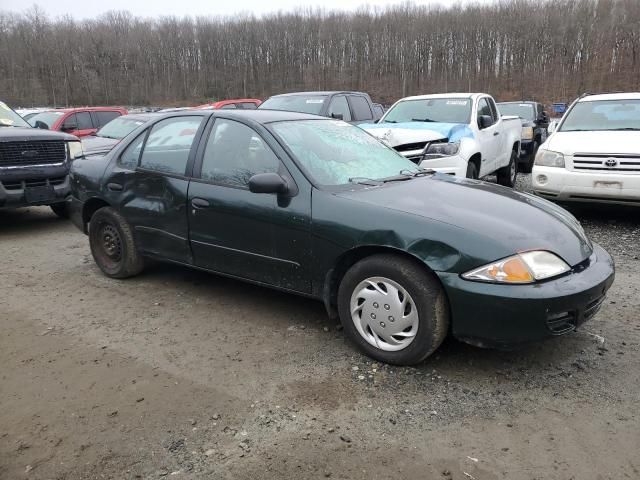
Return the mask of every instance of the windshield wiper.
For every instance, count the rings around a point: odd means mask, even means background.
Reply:
[[[119,139],[117,138],[112,136],[101,134],[96,134],[95,136],[103,138],[114,139]]]
[[[437,172],[434,171],[436,170],[420,168],[418,171],[414,172],[410,170],[404,169],[399,172],[402,175],[408,175],[412,177],[412,178],[425,176],[427,175],[431,175]]]
[[[640,131],[640,128],[634,127],[620,127],[622,128],[617,128],[611,129],[609,130],[616,131]]]
[[[384,121],[380,123],[398,123],[397,121],[393,120],[384,120]]]
[[[378,186],[384,183],[380,180],[376,180],[366,177],[352,177],[347,180],[351,183],[366,185],[373,186]]]
[[[423,119],[419,119],[413,118],[412,121],[417,122],[438,122],[435,120],[427,118]]]

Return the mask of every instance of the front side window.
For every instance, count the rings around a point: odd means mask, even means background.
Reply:
[[[94,128],[90,112],[78,112],[76,115],[77,126],[78,130],[92,129]]]
[[[208,139],[204,153],[201,172],[201,179],[223,185],[243,188],[247,188],[249,179],[255,174],[277,172],[279,167],[279,160],[260,135],[251,128],[239,122],[225,119],[217,119]]]
[[[428,99],[407,100],[399,102],[390,109],[380,122],[387,123],[422,122],[453,123],[458,123],[469,124],[471,116],[471,99],[467,98],[432,98]]]
[[[278,122],[270,124],[271,129],[293,153],[298,163],[317,185],[332,186],[344,185],[357,180],[377,180],[396,175],[403,171],[417,172],[419,168],[412,162],[383,144],[360,128],[337,120],[306,120]]]
[[[346,96],[337,96],[332,99],[327,113],[329,117],[341,119],[347,122],[351,121],[351,115],[347,101]]]
[[[199,116],[191,116],[187,117],[176,117],[163,120],[154,125],[145,144],[140,161],[140,168],[176,175],[185,175],[186,167],[193,141],[203,118]]]
[[[636,131],[640,130],[640,100],[632,99],[624,100],[584,101],[578,103],[566,114],[566,118],[563,122],[560,131]]]
[[[133,142],[129,144],[121,155],[118,162],[120,166],[133,170],[137,168],[145,137],[147,132],[144,132],[137,137]]]
[[[266,109],[287,111],[303,113],[315,114],[317,115],[321,113],[326,96],[322,95],[286,95],[282,96],[271,97],[258,107],[260,109]]]

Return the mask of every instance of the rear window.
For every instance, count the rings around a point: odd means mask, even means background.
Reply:
[[[326,96],[322,95],[288,95],[284,96],[280,96],[272,97],[260,105],[259,109],[267,109],[287,111],[314,114],[318,115],[321,112]]]

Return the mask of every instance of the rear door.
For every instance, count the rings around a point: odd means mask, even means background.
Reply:
[[[184,263],[191,263],[192,258],[188,241],[187,210],[188,173],[192,167],[197,139],[201,134],[204,122],[202,116],[178,116],[159,121],[140,135],[122,152],[114,169],[106,182],[106,188],[119,196],[121,212],[133,227],[139,248],[145,253]]]
[[[213,125],[200,151],[189,190],[189,211],[190,237],[195,265],[222,273],[296,291],[310,292],[310,281],[307,269],[310,239],[310,197],[286,198],[276,194],[257,194],[248,190],[249,177],[259,173],[275,172],[286,178],[290,185],[296,185],[273,148],[275,141],[270,145],[253,127],[234,120],[218,118]]]

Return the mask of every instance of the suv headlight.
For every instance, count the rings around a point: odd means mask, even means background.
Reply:
[[[512,256],[495,262],[473,270],[462,275],[464,279],[495,283],[526,284],[553,277],[568,272],[570,269],[569,265],[553,253],[546,251],[529,251]]]
[[[441,142],[439,143],[431,143],[427,148],[423,157],[424,161],[425,160],[440,158],[457,154],[459,150],[460,146],[460,142],[446,143],[448,142]]]
[[[521,136],[522,140],[529,140],[533,139],[533,128],[531,127],[523,127],[522,130]]]
[[[85,156],[84,155],[81,141],[71,141],[67,143],[69,151],[69,157],[71,160]]]
[[[563,154],[556,152],[548,150],[539,149],[537,154],[535,160],[534,164],[538,166],[552,167],[565,168],[565,162]]]

